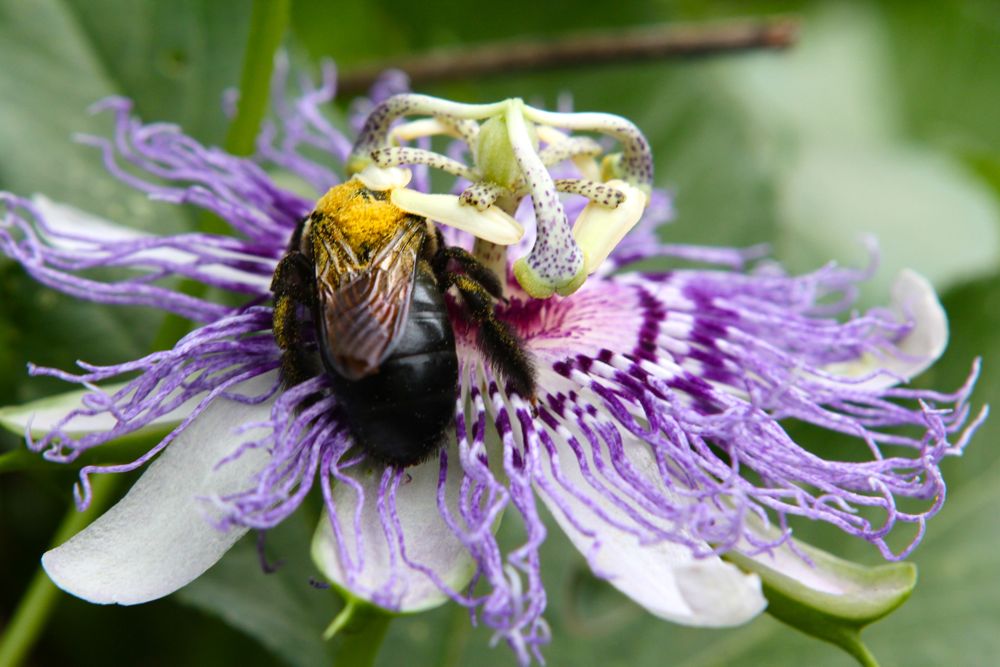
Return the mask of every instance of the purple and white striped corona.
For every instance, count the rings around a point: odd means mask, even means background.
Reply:
[[[76,497],[86,506],[91,476],[148,468],[126,497],[82,533],[46,554],[42,562],[57,586],[92,602],[134,604],[168,595],[206,571],[247,529],[271,529],[297,508],[309,492],[322,493],[326,510],[313,539],[313,559],[337,589],[393,611],[419,611],[451,599],[467,607],[527,664],[548,639],[539,548],[546,537],[543,506],[595,571],[656,616],[691,626],[742,624],[765,608],[760,579],[719,556],[734,551],[765,561],[796,563],[787,570],[810,585],[809,565],[800,562],[788,543],[795,517],[826,522],[873,545],[889,560],[906,557],[945,497],[939,462],[960,452],[985,412],[973,417],[968,401],[977,370],[954,394],[908,388],[903,384],[934,361],[947,343],[947,321],[930,284],[912,271],[898,277],[892,305],[857,315],[850,309],[865,272],[829,265],[802,276],[789,276],[758,247],[745,250],[662,244],[654,230],[671,216],[669,197],[654,187],[648,142],[630,122],[608,114],[544,112],[517,100],[470,106],[404,92],[398,78],[387,77],[353,113],[354,139],[334,127],[319,110],[334,94],[333,71],[326,70],[323,85],[286,100],[284,73],[275,88],[275,117],[262,130],[255,159],[238,158],[199,144],[171,125],[140,123],[125,99],[108,99],[96,108],[115,117],[115,137],[85,139],[102,151],[110,173],[158,201],[200,208],[228,222],[232,234],[146,235],[46,199],[1,194],[0,251],[50,288],[100,304],[153,307],[191,319],[197,326],[171,348],[106,368],[81,363],[80,372],[32,367],[31,374],[55,376],[88,389],[77,408],[24,416],[30,447],[51,460],[70,462],[86,451],[156,424],[174,427],[162,441],[130,464],[83,467]],[[270,278],[294,228],[326,189],[354,174],[384,190],[399,207],[441,223],[448,240],[472,250],[506,279],[506,296],[496,313],[520,336],[536,364],[538,392],[533,402],[500,387],[475,344],[474,324],[453,316],[460,370],[452,438],[431,461],[401,470],[373,465],[353,444],[324,375],[282,392],[278,376],[280,352],[271,333]],[[821,453],[790,438],[783,421],[803,422],[840,434],[847,450]],[[218,301],[183,293],[164,283],[179,276],[231,294]],[[523,524],[523,544],[503,548],[494,535],[501,519]],[[916,524],[913,543],[894,554],[886,539],[899,524]],[[453,192],[430,193],[429,168],[457,176]],[[271,177],[293,175],[316,190],[312,198],[281,188]],[[91,279],[89,268],[128,269],[113,283]],[[637,261],[661,259],[659,273],[629,271]]]

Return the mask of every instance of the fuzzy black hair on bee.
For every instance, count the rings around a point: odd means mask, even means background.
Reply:
[[[274,297],[274,337],[282,353],[281,370],[284,384],[290,387],[325,371],[349,429],[360,447],[376,461],[399,467],[415,465],[439,450],[455,417],[459,368],[445,292],[454,287],[463,312],[478,328],[476,341],[487,361],[499,378],[525,399],[535,397],[535,369],[517,334],[495,314],[495,303],[503,298],[500,279],[466,250],[446,246],[442,237],[425,218],[408,214],[389,202],[384,192],[369,189],[355,179],[330,189],[293,233],[287,252],[277,265],[271,287]]]

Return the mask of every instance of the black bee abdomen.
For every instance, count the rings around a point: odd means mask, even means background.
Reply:
[[[403,467],[420,463],[439,449],[454,419],[458,378],[458,364],[453,333],[443,297],[432,274],[425,269],[417,269],[407,322],[398,342],[374,374],[356,381],[348,381],[332,372],[337,397],[352,433],[364,451],[375,459],[388,464]]]

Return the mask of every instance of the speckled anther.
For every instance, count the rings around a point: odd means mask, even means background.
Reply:
[[[418,148],[406,147],[387,147],[373,150],[370,154],[375,165],[382,168],[397,167],[403,165],[415,165],[424,164],[459,177],[471,180],[476,177],[475,173],[468,167],[460,162],[434,152]]]
[[[552,166],[570,159],[579,172],[581,177],[592,180],[600,180],[600,169],[595,158],[599,158],[604,149],[599,143],[588,137],[573,137],[555,128],[544,125],[537,125],[539,139],[547,145],[539,154],[546,166]]]
[[[473,105],[457,103],[425,95],[411,94],[402,94],[393,96],[378,104],[371,112],[364,123],[345,166],[349,174],[353,174],[370,164],[372,151],[389,146],[388,139],[392,123],[403,116],[414,115],[447,118],[453,122],[456,129],[468,131],[467,124],[461,124],[462,120],[479,120],[498,115],[506,108],[506,102],[484,105]]]
[[[627,198],[624,192],[610,185],[583,179],[558,179],[554,181],[556,189],[560,192],[575,194],[585,197],[595,203],[608,208],[616,208]]]
[[[500,186],[493,183],[480,181],[482,182],[475,182],[463,191],[459,198],[463,204],[472,206],[481,211],[493,205],[504,192],[505,189]]]
[[[480,129],[479,123],[470,119],[440,118],[439,120],[444,123],[449,127],[451,133],[464,141],[473,153],[473,157],[475,160],[475,147],[478,140],[478,136]]]
[[[530,195],[535,215],[536,239],[528,254],[516,260],[512,269],[519,284],[534,299],[573,293],[642,215],[652,185],[653,165],[649,145],[637,127],[622,117],[599,113],[557,113],[534,109],[518,98],[482,105],[457,103],[422,95],[395,95],[376,106],[367,119],[347,161],[349,174],[370,166],[390,168],[406,165],[428,165],[472,182],[459,196],[427,194],[400,188],[393,191],[392,202],[409,211],[477,235],[477,250],[488,249],[491,258],[484,258],[502,270],[501,247],[521,238],[521,231],[508,221],[523,196]],[[442,135],[464,141],[472,164],[419,147],[397,144]],[[572,228],[559,193],[583,196],[590,201]],[[622,151],[598,164],[605,150],[594,138],[571,135],[574,130],[608,135],[619,143]],[[570,162],[557,168],[575,169],[577,177],[554,180],[548,168]],[[403,123],[395,122],[405,116],[427,116]]]
[[[653,178],[653,160],[648,141],[637,127],[626,119],[612,114],[598,113],[562,113],[550,112],[528,107],[524,115],[530,121],[573,131],[595,132],[611,136],[621,144],[623,149],[622,156],[618,163],[617,177],[641,189],[648,194],[651,190]]]

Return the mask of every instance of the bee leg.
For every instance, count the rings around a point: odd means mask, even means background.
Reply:
[[[493,271],[485,266],[473,255],[462,248],[453,246],[449,247],[441,246],[434,258],[432,265],[436,274],[441,275],[447,272],[447,265],[449,260],[453,260],[458,263],[466,274],[479,284],[493,297],[498,300],[506,300],[503,295],[503,287],[499,279]]]
[[[275,340],[282,353],[281,359],[282,381],[285,387],[294,386],[317,375],[316,362],[303,343],[302,332],[303,324],[299,315],[299,305],[313,309],[315,301],[314,279],[311,265],[303,254],[294,250],[287,253],[278,263],[270,289],[274,294],[274,304],[273,327]]]
[[[530,357],[524,349],[521,341],[508,325],[496,317],[494,309],[494,296],[486,287],[469,275],[450,273],[445,273],[441,279],[442,290],[454,285],[458,289],[465,307],[471,318],[479,324],[477,343],[492,368],[509,383],[520,396],[530,400],[534,399],[536,382],[534,365]]]

